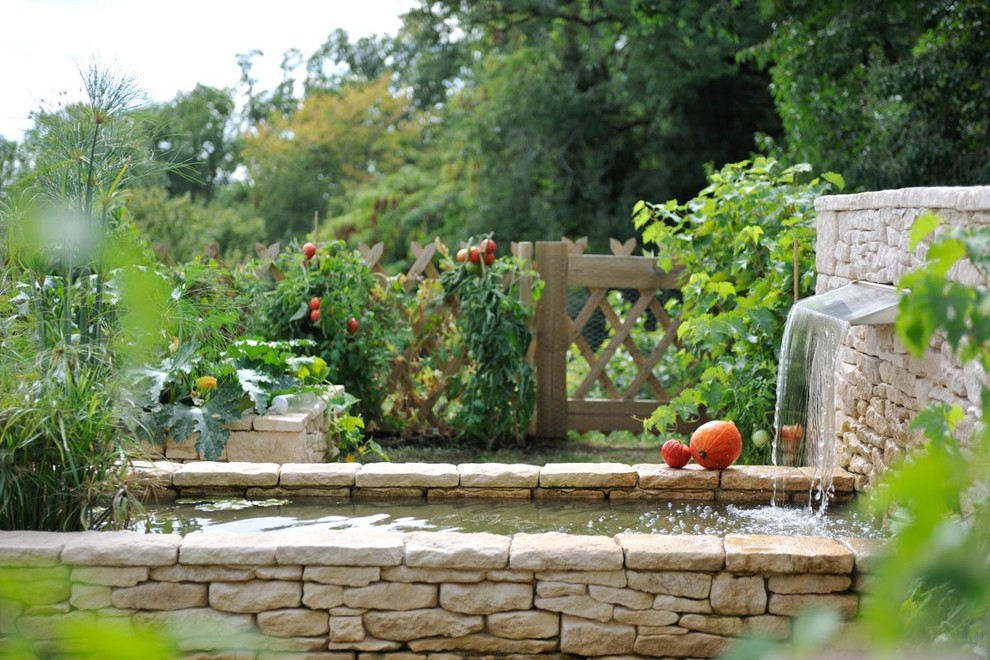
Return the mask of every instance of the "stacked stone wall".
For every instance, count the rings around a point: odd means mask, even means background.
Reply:
[[[968,414],[962,432],[978,418],[981,388],[990,381],[976,365],[961,366],[942,337],[936,337],[922,359],[912,357],[896,338],[892,325],[851,327],[843,343],[836,389],[838,460],[841,467],[856,475],[857,489],[867,486],[888,466],[922,441],[920,435],[907,429],[915,414],[932,403],[943,402],[959,406]],[[816,261],[818,276],[816,291],[820,295],[856,280],[893,285],[904,275],[924,265],[928,247],[935,237],[955,227],[990,225],[990,186],[975,187],[917,188],[822,197],[815,201],[818,218]],[[913,252],[909,250],[909,232],[916,217],[931,211],[941,218],[941,227]],[[948,274],[952,279],[969,285],[984,286],[988,284],[968,261],[961,262]]]
[[[875,548],[859,540],[735,535],[726,537],[619,534],[615,538],[558,534],[408,533],[304,529],[265,534],[195,533],[184,537],[123,532],[88,533],[0,532],[0,572],[4,578],[0,636],[24,635],[43,647],[72,634],[73,627],[165,630],[188,657],[255,659],[403,658],[499,656],[590,657],[718,657],[740,636],[757,633],[777,638],[789,637],[792,617],[812,606],[832,608],[848,620],[857,614],[863,577]]]

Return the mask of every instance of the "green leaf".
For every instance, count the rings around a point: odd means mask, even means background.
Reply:
[[[845,187],[845,183],[844,179],[840,174],[833,172],[826,172],[820,176],[834,186],[839,190],[843,190]]]
[[[254,408],[258,413],[262,413],[267,409],[269,398],[269,394],[265,386],[271,384],[272,380],[269,376],[261,372],[251,369],[238,369],[236,373],[241,387],[242,391],[248,395],[254,404]]]
[[[909,235],[909,250],[913,251],[921,241],[936,229],[940,223],[939,217],[933,213],[928,212],[921,215],[916,219],[912,225]]]

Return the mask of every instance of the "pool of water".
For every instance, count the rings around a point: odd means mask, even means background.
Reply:
[[[880,522],[850,505],[829,507],[824,516],[808,508],[703,502],[656,502],[634,501],[621,503],[544,500],[466,499],[435,501],[393,499],[380,501],[323,498],[251,500],[229,498],[221,499],[182,499],[166,505],[148,505],[148,521],[140,527],[154,533],[225,532],[267,532],[300,527],[337,530],[370,528],[402,532],[425,531],[489,532],[499,534],[557,532],[611,536],[620,533],[725,535],[734,533],[843,537],[883,538],[887,534]]]

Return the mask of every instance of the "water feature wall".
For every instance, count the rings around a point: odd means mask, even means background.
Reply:
[[[496,656],[591,657],[718,657],[739,637],[754,633],[789,638],[793,617],[809,607],[829,607],[848,620],[856,616],[877,543],[853,538],[620,534],[613,537],[553,533],[501,535],[487,533],[401,532],[299,528],[272,533],[195,533],[184,536],[120,532],[94,533],[0,532],[0,574],[7,592],[0,607],[0,637],[17,632],[45,641],[67,633],[64,625],[137,625],[170,629],[188,657],[260,659],[289,658],[403,658]],[[610,464],[506,465],[275,464],[205,463],[143,465],[145,476],[186,495],[199,489],[257,495],[334,489],[376,496],[460,497],[465,495],[610,498],[684,496],[699,499],[768,502],[773,489],[770,466],[739,467],[718,471]],[[792,467],[786,476],[794,499],[808,496],[808,470]],[[843,492],[852,494],[852,476],[839,472]]]
[[[837,464],[855,475],[857,489],[871,483],[882,470],[922,440],[919,434],[907,431],[913,415],[933,402],[943,402],[958,405],[968,414],[966,424],[971,425],[977,417],[981,384],[990,381],[974,364],[962,369],[943,340],[936,337],[922,359],[912,358],[895,337],[893,325],[856,325],[848,329],[841,349],[839,373],[835,385]],[[908,250],[910,229],[917,216],[929,211],[938,214],[943,222],[935,235],[950,228],[990,224],[990,186],[969,187],[913,188],[817,198],[817,294],[823,294],[858,280],[882,284],[895,284],[901,276],[924,265],[928,240],[913,253]],[[954,280],[973,285],[988,285],[968,262],[961,262],[949,274]]]

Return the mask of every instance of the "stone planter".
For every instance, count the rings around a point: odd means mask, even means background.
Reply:
[[[280,414],[270,413],[264,415],[248,414],[229,425],[231,433],[219,460],[225,462],[270,463],[320,463],[336,459],[338,448],[327,438],[326,402],[318,399],[313,405],[298,411],[291,411]],[[167,436],[164,451],[159,447],[149,448],[153,458],[163,458],[176,463],[206,460],[195,448],[199,433],[194,433],[180,443]],[[343,390],[341,386],[335,386],[329,391],[331,395]]]

